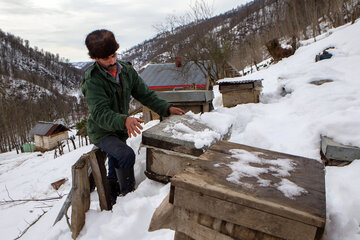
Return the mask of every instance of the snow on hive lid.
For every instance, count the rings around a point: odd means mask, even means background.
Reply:
[[[236,84],[249,83],[260,82],[264,80],[265,79],[250,79],[234,78],[227,78],[223,79],[216,82],[220,85],[231,84]]]

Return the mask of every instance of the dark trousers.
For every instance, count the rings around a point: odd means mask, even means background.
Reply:
[[[107,153],[108,159],[108,178],[116,178],[115,168],[130,168],[134,166],[135,162],[135,154],[132,148],[128,146],[116,136],[108,136],[99,142],[100,143],[94,144],[98,147],[103,151]]]

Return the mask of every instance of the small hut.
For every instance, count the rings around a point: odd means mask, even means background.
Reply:
[[[68,138],[68,131],[69,129],[65,126],[61,124],[57,124],[45,122],[38,122],[35,126],[30,132],[31,137],[34,137],[35,147],[36,150],[45,151],[53,149],[57,147],[59,142]]]
[[[239,104],[254,103],[259,103],[259,98],[262,88],[262,79],[254,80],[247,80],[249,79],[241,80],[234,79],[230,80],[225,79],[217,82],[219,85],[219,90],[222,94],[223,102],[223,107],[233,107]]]

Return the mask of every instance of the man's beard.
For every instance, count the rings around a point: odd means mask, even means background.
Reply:
[[[110,70],[111,71],[112,69],[113,71],[117,64],[116,63],[116,62],[113,64],[109,65],[106,67],[105,68],[106,70]]]

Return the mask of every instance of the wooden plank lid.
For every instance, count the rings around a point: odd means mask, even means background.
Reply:
[[[325,189],[324,166],[317,160],[281,153],[228,142],[226,141],[220,141],[212,146],[200,157],[209,161],[200,161],[194,166],[188,168],[181,173],[174,176],[171,180],[172,187],[175,189],[175,199],[176,197],[176,187],[188,190],[236,204],[244,206],[318,227],[324,227],[326,214]],[[209,209],[210,216],[213,209]],[[191,204],[190,200],[187,204]]]
[[[174,115],[161,122],[157,125],[147,130],[142,133],[142,143],[146,145],[172,151],[198,156],[204,153],[207,148],[219,140],[227,137],[227,134],[224,135],[220,133],[190,116],[186,115]],[[211,133],[212,138],[210,138],[204,134],[206,144],[199,144],[199,138],[201,138],[203,132]]]

